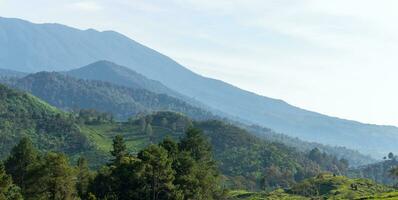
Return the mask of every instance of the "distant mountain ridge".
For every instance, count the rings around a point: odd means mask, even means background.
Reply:
[[[50,71],[63,71],[72,69],[101,60],[108,60],[132,69],[150,79],[158,81],[170,89],[229,115],[243,120],[247,123],[258,124],[286,134],[306,140],[332,145],[345,146],[378,157],[392,151],[398,152],[398,147],[395,143],[398,139],[398,128],[391,126],[380,126],[360,123],[353,121],[340,119],[305,110],[288,104],[283,101],[254,94],[218,80],[206,78],[192,72],[173,60],[118,33],[111,31],[80,30],[57,24],[35,24],[17,19],[0,18],[0,59],[0,68],[5,68],[27,72],[32,72],[45,70]]]
[[[225,117],[229,116],[222,112],[216,109],[213,109],[193,99],[181,94],[176,91],[170,89],[158,81],[152,80],[128,68],[106,60],[101,60],[79,68],[63,72],[63,73],[68,75],[79,79],[92,80],[97,80],[112,83],[118,85],[127,87],[135,89],[144,89],[157,94],[163,94],[180,99],[192,105],[192,106],[211,111],[215,114]]]
[[[0,69],[0,77],[22,77],[27,75],[28,73],[21,72],[7,69]]]
[[[112,113],[119,120],[125,120],[130,117],[134,117],[138,114],[149,113],[155,111],[168,110],[180,112],[184,113],[194,119],[202,120],[207,119],[220,119],[220,117],[212,115],[210,112],[190,105],[180,100],[168,96],[164,94],[156,94],[146,90],[140,81],[131,76],[132,80],[126,80],[129,86],[128,88],[107,82],[84,79],[78,79],[70,76],[67,71],[62,74],[54,72],[40,72],[27,75],[21,78],[13,77],[0,79],[0,81],[9,85],[29,92],[43,99],[52,105],[64,110],[93,109],[104,112]],[[372,158],[362,155],[355,151],[338,147],[329,147],[319,144],[306,142],[284,135],[276,133],[269,129],[258,127],[250,127],[234,122],[230,122],[241,127],[260,138],[265,138],[266,140],[285,144],[288,146],[294,147],[301,152],[307,152],[316,147],[322,151],[340,158],[348,160],[351,166],[358,166],[375,162]],[[110,69],[105,70],[107,75],[111,76],[115,75],[112,70],[114,64],[102,61],[90,65],[91,67],[104,62],[108,64],[103,66]],[[98,74],[103,73],[103,69],[99,68],[92,69],[89,73]],[[74,71],[77,72],[87,67],[83,67]],[[124,68],[127,72],[132,70]],[[122,65],[116,68],[122,68]],[[158,102],[156,103],[149,103],[147,102]],[[76,73],[81,75],[84,73]],[[137,84],[133,81],[138,81]],[[148,80],[143,79],[144,82]]]
[[[168,111],[181,112],[194,119],[201,120],[217,118],[209,112],[193,106],[181,100],[169,96],[165,94],[159,94],[140,88],[129,88],[112,84],[107,82],[77,79],[69,76],[54,72],[40,72],[28,75],[22,78],[14,78],[0,80],[1,81],[15,88],[26,91],[44,100],[53,106],[69,111],[77,109],[94,109],[103,112],[112,113],[116,118],[126,120],[129,118],[141,113],[150,113],[156,111]]]
[[[145,89],[155,93],[162,94],[166,94],[172,96],[182,96],[174,91],[166,87],[158,81],[150,80],[138,73],[129,69],[108,61],[102,60],[77,69],[71,70],[63,73],[80,79],[95,80],[99,80],[117,84],[123,86],[127,86],[131,88],[140,89]]]

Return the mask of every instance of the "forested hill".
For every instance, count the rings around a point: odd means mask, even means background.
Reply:
[[[29,94],[10,89],[0,84],[0,158],[4,158],[8,153],[12,146],[16,144],[22,137],[29,136],[40,149],[45,150],[61,151],[70,154],[74,154],[85,151],[89,151],[91,147],[89,142],[84,134],[82,134],[78,126],[71,117],[70,115],[60,111],[35,97]]]
[[[168,88],[158,81],[153,80],[149,79],[133,70],[128,68],[106,60],[101,60],[82,67],[68,71],[62,73],[75,77],[79,79],[90,80],[94,80],[108,82],[116,85],[123,86],[136,89],[143,89],[159,94],[166,94],[186,102],[194,106],[211,112],[214,114],[224,117],[228,117],[231,119],[239,119],[236,117],[231,116],[215,108],[212,108],[198,101],[193,98],[188,97]]]
[[[150,113],[154,111],[162,111],[166,110],[180,112],[185,114],[191,118],[198,120],[215,119],[219,118],[204,109],[192,106],[188,103],[170,96],[163,94],[156,94],[143,89],[136,89],[140,86],[133,86],[134,82],[126,81],[131,88],[100,81],[76,79],[67,75],[52,72],[39,72],[41,73],[31,74],[22,78],[16,78],[2,79],[9,85],[30,92],[46,101],[52,105],[67,111],[77,111],[80,109],[94,109],[98,111],[112,113],[116,119],[120,119],[125,120],[138,114]],[[333,147],[327,147],[319,144],[306,142],[276,133],[269,129],[253,126],[249,127],[241,124],[244,129],[249,130],[249,132],[267,140],[286,144],[293,147],[303,152],[307,152],[314,148],[318,148],[323,152],[328,154],[335,155],[340,159],[344,159],[348,160],[351,166],[355,166],[372,163],[372,159],[357,152],[348,149]],[[111,65],[105,65],[106,71],[113,67],[113,63],[101,62],[100,63]],[[136,83],[141,86],[144,83]],[[124,68],[120,67],[124,70],[129,70]],[[109,76],[112,77],[112,72]]]
[[[387,200],[393,200],[398,199],[398,193],[395,188],[379,184],[376,183],[367,179],[350,179],[345,177],[332,175],[333,174],[320,174],[315,177],[307,179],[286,189],[280,189],[269,192],[261,192],[231,191],[228,200],[262,200],[266,199],[273,200],[307,200],[330,199],[344,200],[347,199],[364,200],[368,199]]]
[[[398,128],[391,126],[381,126],[361,123],[332,117],[309,111],[290,105],[284,101],[258,95],[241,89],[221,81],[204,77],[189,70],[168,57],[133,40],[119,33],[112,31],[81,30],[58,24],[35,24],[20,19],[0,18],[0,53],[0,68],[4,68],[27,72],[36,72],[44,70],[51,71],[66,71],[101,60],[107,60],[128,67],[150,79],[158,81],[170,89],[229,115],[242,119],[246,122],[254,123],[305,140],[326,144],[344,146],[348,148],[358,150],[362,153],[371,154],[377,158],[391,151],[397,152],[398,148],[394,141],[398,140]]]
[[[188,128],[192,126],[202,129],[210,141],[213,147],[213,153],[218,163],[219,168],[225,177],[225,184],[232,188],[246,188],[251,189],[267,187],[287,186],[306,177],[310,177],[322,171],[330,171],[336,173],[344,173],[347,169],[347,161],[339,160],[332,156],[320,153],[317,149],[308,153],[301,153],[280,143],[271,143],[253,136],[244,130],[229,124],[218,121],[195,122],[180,114],[171,112],[162,112],[145,116],[125,122],[115,122],[109,116],[94,112],[81,111],[75,114],[65,113],[26,93],[16,91],[0,85],[0,129],[2,159],[6,156],[12,147],[23,137],[29,137],[41,151],[51,151],[64,152],[75,160],[79,155],[87,158],[94,167],[105,163],[109,157],[113,138],[117,135],[121,135],[126,138],[126,147],[130,153],[135,154],[152,143],[157,143],[168,137],[179,139]]]
[[[28,75],[28,73],[21,72],[7,69],[0,69],[0,77],[22,77]]]
[[[174,91],[173,91],[157,81],[151,80],[140,74],[132,70],[127,68],[108,61],[102,60],[104,61],[99,61],[80,68],[64,72],[65,74],[81,79],[94,80],[98,80],[113,83],[119,85],[128,87],[136,89],[144,89],[155,93],[162,94],[166,94],[170,96],[177,97],[183,96]]]
[[[209,112],[191,105],[183,101],[164,94],[157,94],[144,89],[138,89],[133,86],[130,88],[114,85],[110,83],[98,81],[77,79],[72,77],[53,72],[40,72],[35,74],[31,74],[22,78],[3,79],[4,82],[13,87],[27,91],[51,104],[52,105],[67,111],[82,109],[94,109],[99,111],[111,113],[118,119],[126,119],[140,113],[150,113],[154,111],[170,111],[181,112],[194,119],[202,120],[215,118],[215,116]]]
[[[99,61],[80,68],[65,72],[67,74],[82,79],[106,81],[114,84],[133,88],[140,87],[151,91],[163,93],[163,92],[174,96],[200,108],[219,114],[219,116],[226,116],[225,113],[221,113],[218,111],[202,105],[198,104],[198,102],[175,93],[158,82],[150,80],[128,68],[108,61]],[[319,143],[302,141],[298,138],[290,137],[285,134],[280,134],[267,128],[263,128],[259,126],[248,126],[241,122],[242,127],[261,138],[265,138],[268,140],[286,144],[304,152],[309,151],[314,148],[319,148],[320,150],[329,154],[335,155],[339,158],[343,158],[349,160],[351,166],[358,166],[372,163],[373,162],[377,162],[369,156],[362,154],[357,151],[342,147],[323,145]],[[236,117],[234,121],[240,121]],[[231,118],[233,117],[229,116],[227,117]]]
[[[288,146],[293,147],[299,151],[306,152],[316,148],[320,149],[321,151],[334,156],[341,159],[345,159],[349,161],[351,167],[357,167],[375,163],[378,161],[369,155],[363,154],[356,150],[349,149],[345,147],[341,146],[336,146],[326,145],[314,142],[308,142],[296,137],[292,137],[282,133],[278,133],[270,129],[254,125],[249,126],[242,124],[240,126],[258,137],[266,140],[284,144]]]

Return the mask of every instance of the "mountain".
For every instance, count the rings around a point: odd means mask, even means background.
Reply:
[[[27,75],[27,73],[17,71],[6,69],[0,69],[0,77],[22,77]]]
[[[11,148],[23,137],[30,137],[35,145],[43,152],[52,151],[63,152],[75,160],[80,156],[86,157],[94,167],[106,163],[110,156],[109,153],[112,147],[112,140],[117,135],[123,135],[126,140],[126,146],[130,153],[134,154],[151,144],[159,142],[168,137],[179,139],[189,127],[193,126],[201,129],[212,145],[212,151],[225,178],[225,182],[231,187],[258,188],[261,183],[266,183],[268,187],[274,187],[278,184],[288,185],[304,178],[310,177],[318,173],[322,170],[327,170],[336,173],[347,171],[347,166],[344,161],[339,161],[329,155],[322,155],[319,160],[313,159],[311,155],[304,154],[282,144],[270,142],[260,139],[233,125],[218,121],[194,121],[179,113],[167,112],[159,112],[124,122],[116,122],[106,115],[95,112],[81,112],[74,114],[63,112],[35,97],[27,93],[14,90],[0,84],[0,157],[3,158],[8,155]],[[271,170],[278,173],[264,174]]]
[[[77,69],[71,70],[64,73],[66,74],[80,79],[95,80],[99,80],[107,82],[114,83],[118,85],[125,86],[136,89],[144,89],[155,93],[162,94],[166,94],[170,96],[182,96],[174,91],[173,91],[157,81],[151,80],[140,74],[134,71],[127,68],[108,61],[102,60]]]
[[[184,98],[182,95],[176,94],[176,92],[172,92],[164,86],[158,82],[150,80],[128,68],[108,61],[99,61],[80,68],[64,72],[65,74],[83,79],[92,80],[97,80],[109,82],[119,85],[134,88],[141,88],[160,93],[164,91],[168,94],[175,96],[180,99],[182,99],[205,110],[209,110],[221,116],[225,116],[224,114],[203,106],[197,104],[197,102],[189,101],[193,99]],[[339,158],[349,160],[351,166],[359,166],[377,162],[369,156],[362,155],[359,152],[342,147],[337,147],[325,145],[313,142],[306,142],[297,138],[294,138],[275,132],[270,129],[257,126],[246,126],[243,122],[240,126],[261,138],[264,138],[268,140],[286,144],[304,152],[310,151],[311,149],[318,148],[322,151],[332,155],[336,155]]]
[[[137,89],[114,85],[110,83],[106,82],[87,80],[83,80],[53,72],[38,72],[40,73],[31,74],[20,79],[16,78],[4,80],[8,84],[13,87],[29,92],[56,107],[67,111],[79,109],[93,109],[104,112],[111,113],[118,119],[127,119],[141,113],[150,113],[156,111],[166,111],[166,110],[184,113],[192,118],[202,120],[216,117],[208,112],[199,108],[194,107],[180,100],[165,94],[158,94],[142,89]]]
[[[213,115],[207,111],[190,105],[178,99],[162,94],[157,94],[141,89],[133,89],[139,86],[129,88],[100,81],[86,80],[79,79],[65,75],[53,72],[41,72],[39,73],[31,74],[22,78],[11,78],[0,80],[15,88],[18,88],[29,92],[37,96],[56,107],[65,110],[94,109],[98,111],[110,113],[118,120],[125,120],[138,114],[167,110],[183,113],[195,120],[219,119],[219,117]],[[339,159],[344,159],[349,161],[350,166],[358,166],[368,164],[375,162],[372,158],[363,155],[355,151],[346,148],[330,147],[320,144],[307,142],[284,135],[276,133],[269,129],[252,126],[249,127],[233,121],[235,125],[240,126],[245,129],[261,138],[271,141],[285,144],[295,148],[304,153],[316,148],[328,154],[334,155]],[[140,85],[140,81],[136,84]]]
[[[342,159],[348,160],[350,167],[358,167],[378,162],[378,160],[373,158],[369,155],[365,155],[356,150],[349,149],[345,147],[341,146],[336,146],[326,145],[314,142],[308,142],[296,137],[292,137],[282,133],[278,133],[270,129],[258,126],[253,125],[249,126],[242,124],[238,125],[258,137],[266,140],[284,144],[288,146],[292,147],[299,151],[308,152],[316,148],[325,153],[336,156],[337,158]]]
[[[68,114],[60,111],[37,98],[29,94],[13,90],[0,84],[0,158],[4,158],[8,153],[12,146],[14,146],[22,137],[29,136],[41,150],[54,151],[59,151],[70,154],[77,154],[84,151],[88,151],[92,150],[89,142],[85,136],[80,130],[77,124],[72,120]]]
[[[166,94],[169,96],[177,98],[186,102],[196,107],[200,108],[204,110],[208,110],[220,116],[227,117],[231,117],[220,111],[209,107],[193,99],[188,97],[168,88],[162,84],[158,81],[151,80],[140,74],[128,68],[106,60],[102,60],[90,64],[86,66],[68,71],[62,73],[75,77],[79,79],[94,80],[98,80],[112,83],[118,85],[138,89],[144,89],[155,93],[162,94]]]
[[[28,72],[35,72],[43,70],[52,71],[63,71],[72,69],[101,60],[108,60],[130,68],[150,79],[158,81],[170,89],[202,103],[209,107],[220,111],[230,116],[238,118],[248,123],[261,125],[286,134],[306,140],[332,145],[345,146],[349,148],[356,149],[379,158],[389,152],[398,150],[398,146],[394,144],[398,137],[398,128],[391,126],[381,126],[361,123],[332,117],[309,111],[290,105],[283,101],[262,96],[243,90],[221,81],[204,77],[192,72],[168,57],[138,43],[121,34],[111,31],[81,30],[58,24],[35,24],[18,19],[0,18],[0,68],[4,68]]]
[[[85,124],[82,129],[95,144],[104,152],[108,152],[112,147],[112,138],[117,135],[122,135],[126,141],[126,145],[130,151],[135,153],[150,144],[161,142],[165,138],[170,138],[179,139],[188,128],[192,126],[200,129],[209,140],[212,146],[213,154],[224,177],[225,186],[231,188],[236,188],[257,189],[261,187],[276,187],[278,184],[286,186],[307,177],[311,177],[317,174],[321,171],[331,171],[334,173],[345,173],[347,166],[345,162],[337,159],[333,156],[327,155],[320,156],[319,160],[313,159],[309,154],[296,151],[295,149],[279,143],[267,141],[254,136],[245,130],[228,123],[216,120],[200,121],[194,121],[181,114],[170,112],[158,112],[150,115],[142,116],[136,119],[127,122],[117,123],[109,121],[96,121],[96,114],[82,117]]]

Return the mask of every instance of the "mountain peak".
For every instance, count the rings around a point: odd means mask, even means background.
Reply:
[[[174,97],[180,97],[181,95],[174,91],[168,88],[159,82],[149,79],[133,70],[110,61],[106,60],[100,60],[93,63],[87,65],[80,68],[69,71],[65,73],[76,78],[91,80],[99,80],[108,82],[123,86],[139,89],[143,89],[148,90],[155,93],[162,94],[167,94]]]
[[[110,61],[106,60],[100,60],[82,67],[76,70],[83,70],[87,69],[96,70],[115,70],[122,71],[125,73],[131,73],[138,74],[138,73],[134,71]],[[73,71],[75,71],[74,70],[70,70]]]

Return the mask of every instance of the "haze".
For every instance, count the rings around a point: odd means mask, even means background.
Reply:
[[[204,0],[173,0],[167,1],[145,0],[92,1],[48,0],[25,1],[19,0],[0,0],[0,15],[4,17],[17,17],[39,23],[56,22],[83,29],[114,30],[124,34],[171,57],[190,69],[200,74],[223,80],[245,89],[270,97],[282,99],[297,106],[329,115],[371,123],[398,125],[398,97],[396,90],[398,83],[398,57],[395,55],[398,49],[397,1],[390,0],[376,1],[357,0],[347,1],[306,0],[300,1],[278,0],[220,0],[216,1]]]

